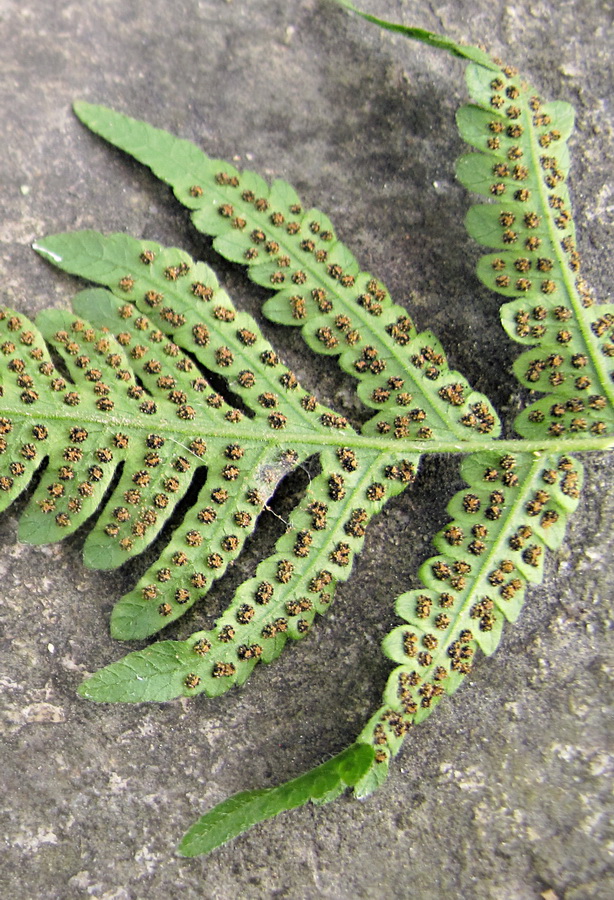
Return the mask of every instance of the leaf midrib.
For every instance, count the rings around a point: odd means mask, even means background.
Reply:
[[[368,314],[357,304],[351,307],[351,312],[359,321],[374,343],[380,342],[386,350],[387,358],[392,358],[423,393],[427,402],[446,430],[451,431],[462,439],[464,427],[450,417],[448,408],[437,396],[435,392],[429,392],[409,368],[407,358],[400,354],[398,346],[387,334],[383,328],[374,330],[372,318],[367,318]],[[329,291],[344,310],[349,306],[346,299],[337,289],[334,280],[324,278],[320,270],[315,267],[322,264],[316,262],[312,255],[296,247],[287,240],[285,232],[272,232],[280,246],[280,255],[282,250],[295,257],[302,268],[306,269],[322,287]],[[241,201],[240,209],[247,222],[246,229],[251,223],[263,229],[266,227],[271,235],[269,226],[263,214],[261,221],[250,205]],[[392,306],[404,312],[408,312],[405,308],[394,302],[390,293],[386,287]],[[226,199],[214,186],[212,190],[218,201]],[[453,370],[449,366],[448,357],[446,353],[446,363],[448,370],[442,374],[452,377]],[[251,269],[268,263],[257,263],[247,267],[248,276]],[[417,330],[412,318],[412,323],[415,330],[415,339],[422,333]],[[337,237],[331,248],[338,244],[345,245]],[[302,221],[306,219],[310,210],[306,210]],[[345,350],[342,349],[337,356],[341,356]],[[273,296],[279,292],[273,289]],[[320,212],[314,208],[314,213]],[[213,240],[215,249],[215,236]]]
[[[548,453],[555,451],[562,453],[604,451],[614,448],[614,434],[597,437],[581,436],[571,438],[513,439],[476,439],[461,441],[447,440],[414,441],[403,438],[388,442],[383,438],[364,435],[345,429],[333,434],[305,433],[288,430],[254,436],[253,425],[236,424],[226,428],[195,427],[186,423],[176,424],[163,419],[135,421],[135,416],[128,419],[110,416],[103,418],[92,414],[64,415],[58,413],[24,414],[23,407],[13,407],[4,404],[1,408],[2,413],[28,419],[33,422],[46,421],[66,422],[71,425],[86,423],[111,429],[115,427],[151,432],[154,428],[189,437],[206,437],[232,440],[239,438],[247,444],[269,443],[274,445],[291,447],[298,444],[320,447],[343,447],[376,449],[381,451],[387,446],[391,459],[403,454],[469,454],[482,451]]]
[[[554,223],[554,212],[548,202],[548,192],[540,173],[540,157],[543,152],[539,147],[531,113],[525,95],[523,99],[529,135],[529,148],[531,156],[531,170],[537,173],[536,182],[541,206],[551,244],[560,269],[564,285],[587,353],[598,377],[600,387],[606,395],[611,406],[614,406],[614,387],[603,364],[585,316],[585,308],[580,301],[567,260],[561,246],[561,240]]]

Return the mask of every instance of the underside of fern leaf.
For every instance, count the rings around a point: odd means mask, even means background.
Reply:
[[[308,497],[294,512],[288,533],[279,540],[274,554],[260,564],[255,577],[243,585],[212,633],[198,632],[185,642],[162,642],[106,670],[84,690],[91,699],[141,701],[206,691],[212,696],[245,679],[259,659],[266,662],[278,655],[288,637],[297,639],[307,634],[316,612],[326,610],[332,599],[335,582],[347,578],[354,553],[360,548],[368,520],[384,501],[413,480],[416,466],[406,458],[394,461],[382,448],[346,446],[347,424],[302,390],[247,316],[236,312],[207,269],[180,253],[118,235],[108,238],[89,233],[47,239],[44,252],[57,258],[71,248],[80,259],[99,259],[106,274],[116,275],[108,260],[119,255],[123,274],[130,260],[146,272],[146,285],[125,273],[118,281],[121,300],[102,290],[85,291],[74,300],[75,314],[48,311],[39,318],[39,326],[75,383],[60,377],[35,326],[6,312],[0,324],[13,339],[3,345],[12,378],[5,378],[2,425],[5,448],[4,504],[24,489],[45,455],[50,463],[24,514],[22,528],[39,543],[68,535],[93,514],[121,464],[121,475],[84,547],[86,563],[103,569],[119,565],[150,543],[191,485],[195,470],[206,465],[206,479],[162,555],[114,610],[113,630],[116,637],[144,637],[182,615],[213,583],[237,554],[280,479],[297,464],[320,449],[324,474],[312,479]],[[192,359],[181,351],[180,343],[213,372],[236,371],[236,393],[242,394],[251,419],[212,390]],[[126,301],[128,293],[146,288],[140,300],[146,308],[164,276],[175,305],[149,309],[150,319]],[[167,274],[182,269],[183,291]],[[159,325],[174,332],[171,342]]]
[[[424,587],[399,596],[395,612],[407,623],[391,631],[383,643],[383,652],[399,666],[391,673],[384,694],[384,705],[372,717],[358,739],[368,741],[376,750],[373,767],[355,788],[359,797],[369,793],[385,778],[389,757],[396,754],[410,725],[424,721],[444,694],[453,693],[472,670],[476,648],[489,656],[499,644],[504,622],[515,622],[520,612],[528,583],[541,582],[546,549],[556,549],[562,542],[568,517],[577,506],[582,480],[582,466],[571,457],[558,455],[504,454],[491,451],[466,456],[460,472],[469,487],[454,496],[446,510],[453,519],[436,537],[434,543],[440,554],[425,561],[418,573]]]
[[[156,175],[171,185],[178,199],[191,210],[195,227],[214,237],[213,247],[226,258],[247,266],[251,280],[276,292],[264,305],[263,313],[277,323],[301,327],[301,334],[312,351],[338,357],[341,368],[359,380],[358,394],[365,405],[380,411],[363,427],[363,433],[403,440],[467,439],[475,435],[497,436],[501,428],[495,411],[484,396],[472,390],[463,375],[449,371],[442,348],[430,332],[418,333],[405,308],[392,303],[384,284],[361,270],[351,253],[337,238],[330,220],[317,210],[305,210],[292,187],[278,180],[270,187],[258,176],[210,158],[192,144],[106,108],[78,102],[74,107],[80,119],[97,133],[150,167]]]
[[[472,64],[467,69],[467,85],[476,105],[463,107],[457,116],[461,136],[480,151],[459,158],[456,176],[467,187],[496,201],[471,207],[466,224],[472,238],[498,251],[481,258],[477,273],[486,286],[511,299],[501,309],[503,327],[514,340],[533,347],[520,355],[513,369],[524,387],[547,394],[523,410],[514,426],[525,437],[546,435],[557,438],[574,433],[606,434],[614,431],[614,346],[612,340],[614,305],[597,305],[581,275],[567,182],[570,163],[567,142],[573,126],[573,109],[564,102],[544,103],[534,89],[519,78],[515,70],[505,66],[497,75]]]
[[[517,360],[514,370],[522,386],[545,395],[530,401],[515,423],[523,439],[501,439],[501,424],[491,402],[448,364],[443,348],[430,332],[419,332],[404,307],[394,304],[384,284],[360,267],[323,212],[305,209],[293,188],[210,158],[194,145],[103,107],[78,102],[74,110],[89,128],[146,165],[171,187],[222,257],[248,267],[249,278],[273,292],[262,312],[275,323],[298,327],[310,350],[332,357],[357,380],[357,394],[373,414],[359,431],[301,386],[249,316],[235,308],[209,268],[181,251],[128,237],[87,231],[48,236],[34,246],[52,264],[100,286],[77,294],[72,312],[44,311],[34,324],[10,309],[0,310],[1,350],[6,360],[0,391],[0,508],[6,508],[43,471],[21,520],[20,536],[34,544],[60,540],[99,514],[83,546],[86,565],[114,569],[150,546],[183,501],[185,513],[159,557],[112,611],[112,634],[122,640],[147,638],[180,617],[207,593],[240,553],[281,479],[311,456],[319,466],[272,551],[241,586],[212,629],[152,644],[97,672],[83,683],[79,693],[90,700],[132,702],[219,693],[246,681],[257,662],[275,660],[287,642],[309,634],[316,615],[329,609],[337,582],[347,580],[369,523],[387,501],[413,483],[423,453],[467,452],[460,471],[467,486],[447,506],[451,521],[434,539],[437,553],[420,568],[421,588],[400,595],[395,606],[401,620],[382,644],[394,664],[381,705],[350,748],[287,785],[235,795],[204,816],[187,834],[179,850],[189,856],[209,851],[257,822],[307,802],[328,802],[348,787],[365,797],[382,781],[405,735],[471,672],[476,649],[490,655],[500,642],[503,624],[518,617],[528,584],[541,581],[546,550],[559,547],[581,491],[582,466],[568,451],[609,447],[613,429],[614,308],[596,305],[580,276],[566,181],[572,112],[565,103],[546,104],[515,73],[476,48],[462,47],[440,36],[364,16],[374,22],[470,60],[467,80],[474,104],[459,110],[461,135],[479,151],[460,158],[457,174],[464,185],[494,201],[471,208],[466,225],[474,239],[497,251],[482,258],[477,274],[488,287],[506,297],[501,320],[510,337],[529,347]]]
[[[381,410],[362,427],[362,440],[341,416],[318,408],[315,398],[300,389],[294,375],[283,368],[272,348],[264,348],[254,321],[239,318],[226,294],[217,295],[211,276],[182,254],[119,235],[108,237],[88,232],[47,237],[35,248],[57,266],[106,286],[115,294],[121,329],[126,327],[132,302],[137,308],[142,333],[153,327],[193,353],[206,372],[213,372],[251,410],[250,441],[232,448],[243,456],[251,442],[260,466],[284,459],[279,475],[321,448],[322,475],[312,480],[308,495],[291,516],[288,533],[279,540],[274,555],[260,564],[254,578],[240,587],[231,606],[211,631],[195,633],[187,642],[168,642],[131,655],[94,676],[81,690],[90,700],[166,700],[182,692],[216,694],[244,680],[259,659],[266,662],[277,656],[289,636],[296,639],[307,633],[315,615],[329,606],[336,581],[348,578],[353,556],[360,549],[368,521],[387,499],[413,482],[419,458],[415,443],[460,442],[476,434],[488,439],[499,432],[498,417],[485,397],[472,391],[463,376],[449,370],[443,350],[431,333],[418,334],[404,309],[392,303],[384,287],[369,274],[361,272],[347,249],[336,239],[329,220],[315,209],[305,213],[292,187],[278,181],[270,188],[252,172],[239,175],[181,140],[105,109],[87,106],[88,112],[121,129],[124,144],[145,143],[156,160],[162,151],[163,164],[192,185],[185,194],[200,201],[199,222],[205,217],[226,237],[218,249],[241,245],[254,279],[273,287],[288,280],[304,292],[300,295],[281,289],[269,310],[277,320],[301,324],[308,344],[316,351],[340,355],[340,365],[359,379],[358,393],[368,406]],[[228,465],[226,458],[220,472],[233,483],[205,493],[215,502],[195,515],[220,520],[219,530],[207,520],[210,541],[191,517],[189,534],[207,542],[197,558],[207,560],[196,572],[177,568],[176,540],[115,609],[112,620],[113,635],[122,638],[145,637],[182,614],[201,594],[189,589],[195,578],[201,587],[213,578],[207,567],[221,575],[229,548],[235,555],[249,530],[227,535],[230,506],[222,520],[218,495],[245,506],[254,495],[249,466]],[[178,392],[156,368],[145,387],[163,389],[171,401]],[[244,436],[237,410],[226,412],[231,420],[230,436]],[[197,181],[213,185],[217,201],[211,209]],[[229,191],[241,214],[218,198]],[[260,244],[268,257],[263,265],[256,265]],[[92,303],[89,318],[102,322]],[[116,332],[117,324],[104,317],[105,326]],[[253,430],[262,422],[263,434],[258,438]],[[280,241],[268,240],[275,228]],[[245,518],[246,508],[234,514]]]

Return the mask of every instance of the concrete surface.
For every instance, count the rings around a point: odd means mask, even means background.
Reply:
[[[377,646],[392,622],[394,594],[409,587],[458,480],[454,461],[429,461],[415,490],[396,501],[373,527],[354,577],[310,638],[288,650],[276,665],[255,672],[246,688],[216,700],[129,707],[96,706],[76,698],[81,675],[119,657],[123,650],[107,636],[112,602],[134,582],[143,562],[109,575],[86,570],[80,560],[83,534],[55,546],[31,548],[15,538],[20,502],[0,518],[0,726],[2,785],[0,800],[0,895],[13,900],[195,900],[199,898],[411,898],[415,900],[605,900],[614,896],[608,743],[608,621],[612,551],[608,459],[603,455],[588,460],[588,486],[564,550],[549,559],[546,585],[531,590],[525,613],[490,660],[481,659],[468,683],[408,739],[387,784],[369,800],[300,810],[256,829],[206,859],[180,860],[173,850],[184,829],[207,808],[233,791],[291,778],[349,744],[377,701],[389,668]],[[457,365],[511,417],[518,397],[513,382],[501,376],[517,352],[497,331],[497,302],[473,276],[479,251],[466,238],[461,222],[470,199],[453,178],[453,160],[463,147],[454,129],[454,111],[465,98],[462,63],[378,30],[318,0],[82,0],[0,0],[1,203],[0,256],[2,300],[31,314],[48,305],[67,306],[78,285],[37,258],[28,245],[43,234],[83,227],[125,231],[214,257],[162,184],[85,131],[70,112],[74,98],[101,102],[201,143],[211,153],[294,183],[307,202],[327,210],[364,266],[382,277],[398,302],[407,302],[420,326],[434,328]],[[370,11],[487,46],[520,69],[546,97],[568,99],[578,107],[572,187],[585,271],[598,295],[608,300],[613,264],[604,254],[612,234],[612,8],[608,0],[452,0],[430,3],[364,0]],[[340,376],[333,362],[308,358],[297,335],[269,325],[267,331],[300,376],[343,413],[360,417],[350,379]],[[238,301],[255,313],[264,295],[234,267],[215,262],[224,282]],[[247,571],[263,547],[256,542],[238,570]],[[271,518],[261,540],[273,540],[276,524]],[[220,604],[233,585],[227,580],[215,602]],[[290,503],[295,484],[278,503]]]

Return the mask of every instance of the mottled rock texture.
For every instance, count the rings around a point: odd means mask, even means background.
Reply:
[[[492,659],[481,658],[469,682],[407,739],[387,784],[369,800],[300,810],[262,826],[206,859],[184,860],[173,855],[178,838],[199,814],[231,792],[292,777],[351,743],[378,698],[389,668],[377,645],[393,622],[392,598],[415,583],[416,566],[429,554],[430,537],[445,519],[445,501],[459,485],[455,460],[429,461],[415,489],[396,500],[373,526],[352,582],[342,587],[330,616],[270,668],[257,670],[246,687],[219,699],[133,707],[91,705],[75,696],[80,677],[123,654],[108,635],[109,608],[143,568],[143,561],[109,574],[85,570],[80,559],[83,534],[56,546],[32,548],[16,541],[19,503],[0,518],[0,735],[2,759],[0,893],[11,900],[259,898],[384,898],[500,900],[604,900],[613,896],[608,709],[607,626],[611,601],[611,512],[608,459],[602,454],[587,461],[587,488],[564,549],[548,560],[546,584],[531,590],[525,612]],[[462,63],[374,28],[320,0],[0,0],[1,197],[0,262],[2,300],[32,315],[45,306],[67,307],[77,283],[43,263],[29,248],[33,238],[87,226],[176,244],[213,262],[235,300],[256,314],[265,292],[247,283],[239,269],[219,261],[165,188],[144,170],[88,133],[70,113],[75,98],[103,103],[202,144],[208,152],[294,183],[308,203],[328,211],[361,263],[385,280],[397,302],[406,302],[421,327],[433,327],[456,365],[511,418],[519,395],[506,370],[516,353],[497,327],[497,299],[480,286],[473,271],[480,250],[467,239],[461,222],[471,200],[454,179],[452,163],[462,148],[453,115],[465,98]],[[597,294],[607,300],[613,267],[605,252],[612,235],[612,10],[607,0],[451,0],[440,2],[364,0],[371,12],[487,46],[520,69],[546,97],[570,100],[579,112],[571,182],[585,271]],[[341,376],[333,362],[309,357],[296,334],[269,324],[263,327],[304,382],[350,418],[361,416],[349,379]],[[271,516],[238,569],[247,572],[281,525]],[[188,625],[198,628],[231,591],[234,574]],[[281,516],[300,485],[295,481],[278,501]]]

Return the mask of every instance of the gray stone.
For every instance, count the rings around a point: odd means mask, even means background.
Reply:
[[[445,520],[445,501],[459,485],[456,461],[430,460],[414,490],[395,500],[372,527],[356,571],[314,633],[267,669],[257,669],[245,687],[219,699],[132,706],[91,705],[75,696],[82,675],[120,657],[124,649],[107,636],[111,604],[134,583],[142,562],[108,574],[81,565],[82,533],[57,546],[29,547],[17,541],[18,503],[1,517],[0,704],[3,786],[0,804],[2,894],[12,900],[258,898],[470,898],[474,900],[593,900],[612,896],[611,766],[608,750],[608,632],[612,544],[608,457],[587,457],[588,483],[565,548],[548,560],[546,583],[530,591],[525,611],[492,659],[481,658],[467,684],[408,737],[386,784],[371,799],[301,809],[257,828],[205,859],[185,860],[173,855],[177,841],[194,818],[232,792],[290,779],[351,743],[378,699],[389,669],[377,645],[394,621],[393,598],[416,583],[416,567],[430,553],[430,537]],[[504,373],[517,352],[498,329],[498,299],[481,287],[473,272],[480,250],[467,239],[462,220],[471,200],[454,179],[454,159],[462,150],[453,115],[466,96],[462,63],[347,16],[328,2],[267,0],[106,0],[0,0],[0,106],[2,113],[0,260],[3,301],[31,315],[49,305],[67,308],[77,284],[36,257],[29,244],[44,234],[86,227],[125,232],[179,246],[212,262],[237,302],[257,315],[265,292],[248,283],[237,268],[218,260],[161,183],[81,128],[69,109],[76,98],[103,103],[202,144],[209,153],[293,183],[308,203],[326,210],[361,263],[385,280],[397,302],[406,302],[420,327],[433,327],[457,367],[498,403],[509,421],[517,408],[518,390]],[[612,231],[611,7],[595,0],[456,0],[434,4],[369,0],[369,11],[477,43],[515,65],[546,97],[570,100],[578,110],[571,182],[585,272],[599,296],[607,300],[613,264],[602,255]],[[351,379],[340,375],[334,361],[309,358],[297,334],[264,322],[263,327],[306,386],[353,419],[361,418]],[[264,545],[256,543],[241,565],[247,571]],[[209,606],[189,619],[194,629],[214,610]],[[262,541],[273,540],[276,522],[269,521]]]

